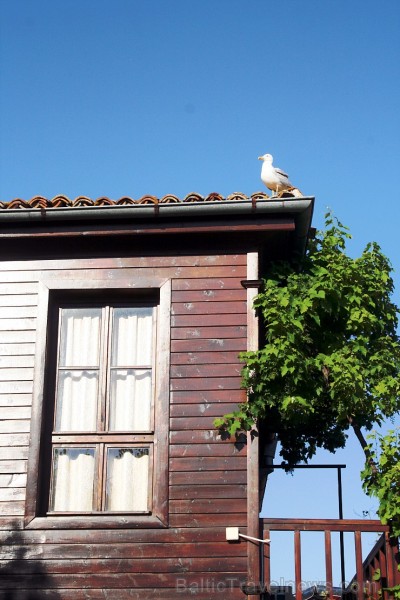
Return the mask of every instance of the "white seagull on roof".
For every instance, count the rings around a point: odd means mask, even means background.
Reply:
[[[277,194],[285,190],[293,189],[294,187],[290,181],[288,175],[280,169],[272,165],[273,161],[273,156],[270,154],[265,154],[258,159],[263,161],[261,173],[261,179],[265,186]]]

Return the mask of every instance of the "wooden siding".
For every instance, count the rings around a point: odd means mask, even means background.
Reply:
[[[24,261],[1,263],[0,283],[0,598],[7,592],[13,600],[27,600],[34,589],[42,598],[85,600],[168,599],[195,597],[200,600],[227,595],[231,598],[244,598],[238,584],[247,578],[247,543],[229,544],[225,541],[225,527],[231,526],[247,527],[247,478],[246,445],[237,446],[231,441],[221,441],[213,426],[213,418],[233,409],[246,397],[241,387],[239,352],[246,350],[247,314],[246,290],[239,283],[247,276],[247,254],[220,255]],[[34,529],[24,529],[23,523],[34,365],[38,288],[41,280],[83,281],[94,274],[98,281],[132,279],[134,287],[151,278],[172,279],[171,328],[169,489],[169,527],[158,529]]]

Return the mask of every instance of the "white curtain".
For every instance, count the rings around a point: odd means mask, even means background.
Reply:
[[[99,363],[101,312],[100,308],[80,308],[76,309],[61,309],[61,340],[59,365],[63,367],[98,367]]]
[[[106,498],[106,510],[113,511],[128,511],[132,512],[143,511],[147,511],[149,504],[148,496],[149,478],[149,452],[148,448],[109,448],[107,455],[107,475]]]
[[[98,373],[91,371],[85,371],[75,370],[73,371],[60,371],[59,376],[57,398],[56,425],[56,431],[96,431],[97,401]]]
[[[65,512],[72,511],[93,511],[93,493],[95,457],[94,448],[55,448],[54,453],[53,475],[52,510]]]
[[[111,363],[112,366],[130,367],[137,366],[150,366],[152,362],[152,330],[153,308],[149,307],[129,307],[127,308],[115,308],[113,316],[112,354]]]
[[[152,385],[152,337],[153,309],[149,307],[138,307],[134,308],[114,308],[112,340],[110,395],[110,413],[109,430],[114,431],[148,431],[151,425],[150,420]],[[142,367],[136,369],[131,367]]]
[[[110,416],[109,431],[149,431],[150,427],[151,390],[152,388],[151,371],[127,370],[119,370],[112,370],[111,378],[110,399]]]
[[[98,378],[101,316],[101,309],[62,309],[59,368],[56,409],[56,431],[92,431],[96,430],[97,410]],[[93,367],[93,369],[84,369],[84,367]],[[81,367],[81,369],[72,368],[70,367]]]

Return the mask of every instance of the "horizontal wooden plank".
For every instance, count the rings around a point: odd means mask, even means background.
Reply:
[[[11,393],[9,394],[0,394],[0,407],[11,406],[30,406],[32,402],[32,394],[15,394]]]
[[[18,487],[16,488],[10,488],[0,487],[0,503],[7,502],[20,501],[25,499],[25,488]]]
[[[240,376],[238,377],[211,377],[207,378],[195,377],[189,379],[181,378],[175,378],[171,380],[171,391],[208,390],[219,389],[240,390],[242,380]],[[1,390],[1,383],[0,388]]]
[[[144,543],[139,545],[132,543],[116,544],[112,545],[106,544],[101,545],[88,543],[72,544],[40,544],[23,546],[24,558],[37,560],[58,559],[56,560],[111,558],[111,559],[156,558],[207,557],[233,557],[244,556],[246,552],[245,544],[229,544],[225,541],[220,542],[207,542],[172,544],[156,543]],[[1,550],[1,560],[12,560],[15,555],[15,545],[3,544]]]
[[[170,443],[173,444],[208,443],[216,442],[229,444],[232,442],[228,440],[223,441],[217,430],[215,428],[211,428],[208,430],[202,430],[204,431],[194,430],[170,431]]]
[[[242,498],[246,497],[247,485],[220,485],[208,485],[186,486],[188,485],[171,486],[169,495],[171,500],[186,499],[190,500],[198,498],[211,499]]]
[[[88,574],[100,572],[109,574],[116,573],[123,578],[125,573],[167,573],[218,572],[230,570],[245,570],[246,562],[246,557],[232,557],[228,557],[181,557],[177,560],[176,558],[163,558],[115,559],[77,560],[71,559],[67,561],[50,559],[45,562],[30,560],[18,560],[6,561],[0,560],[0,571],[3,577],[17,573],[22,575],[27,574],[43,573],[44,567],[50,578],[54,574]]]
[[[100,270],[109,269],[137,269],[175,267],[227,266],[240,266],[245,267],[247,263],[247,258],[246,254],[233,254],[202,254],[196,255],[174,254],[161,256],[157,255],[146,255],[130,257],[128,256],[115,258],[111,257],[91,258],[70,258],[64,259],[54,258],[38,260],[22,261],[12,261],[2,262],[0,266],[2,272],[13,271],[43,271],[66,270],[70,271],[86,269]]]
[[[8,420],[6,419],[17,420],[30,419],[31,413],[31,406],[3,406],[0,410],[0,420]]]
[[[247,322],[247,315],[244,313],[220,313],[222,314],[192,315],[177,315],[171,317],[171,327],[175,328],[205,326],[209,327],[214,326],[224,327],[237,326],[245,326]],[[214,332],[214,337],[216,336],[216,332]]]
[[[200,403],[198,404],[175,404],[171,406],[170,415],[172,418],[193,417],[219,417],[238,409],[238,403]]]
[[[186,279],[195,278],[218,278],[222,277],[226,278],[233,277],[243,279],[246,277],[246,267],[243,265],[234,266],[230,265],[193,266],[193,259],[191,266],[181,266],[177,265],[165,266],[134,267],[130,268],[126,267],[108,269],[100,268],[96,269],[96,280],[102,280],[106,281],[110,279],[110,272],[114,281],[134,276],[137,277],[160,278],[164,279],[175,278],[182,278]],[[39,272],[25,270],[5,271],[1,272],[1,279],[3,283],[35,282],[38,277],[44,277],[48,280],[60,280],[69,281],[87,280],[93,277],[93,268],[87,268],[87,262],[84,268],[80,268],[63,270],[58,268],[53,270],[43,270]]]
[[[117,528],[111,529],[90,529],[90,543],[99,545],[104,544],[113,545],[121,543],[137,544],[142,543],[175,544],[188,543],[192,544],[200,542],[222,542],[226,541],[225,532],[225,527],[212,527],[192,528],[188,530],[178,528],[142,529],[121,529]],[[11,531],[11,533],[4,531],[0,532],[0,546],[10,541],[10,535],[14,543],[19,543],[24,545],[52,543],[61,544],[77,544],[86,543],[88,538],[88,530],[82,529],[47,529],[43,530],[29,529],[22,531]]]
[[[7,381],[33,381],[33,368],[0,368],[0,381],[4,382]]]
[[[171,404],[199,404],[203,403],[205,404],[218,403],[229,403],[231,402],[238,403],[246,401],[246,391],[243,389],[230,390],[220,389],[217,390],[202,390],[198,391],[194,390],[187,391],[189,390],[173,391],[170,395],[170,400]]]
[[[164,587],[160,585],[156,588],[134,588],[130,587],[127,589],[102,587],[101,589],[66,589],[57,586],[57,590],[40,588],[40,600],[165,600],[182,600],[186,594],[195,595],[196,600],[210,600],[210,591],[214,594],[218,583],[218,589],[229,590],[229,600],[243,600],[243,593],[238,583],[246,580],[245,573],[236,572],[233,576],[231,573],[224,583],[221,579],[209,578],[210,584],[204,584],[208,580],[204,576],[198,581],[194,581],[192,577],[183,580],[181,576],[177,578],[175,585],[170,588]],[[16,582],[17,588],[9,587],[7,592],[10,597],[20,600],[29,600],[33,598],[31,590],[21,587],[21,583]],[[214,580],[214,589],[211,587]]]
[[[213,302],[223,302],[246,301],[246,290],[239,284],[238,289],[207,289],[207,282],[204,282],[205,289],[176,291],[173,291],[172,296],[172,303],[183,303],[206,302],[208,303]]]
[[[176,291],[200,290],[202,291],[221,290],[225,290],[229,289],[236,290],[241,288],[241,282],[242,278],[238,277],[228,277],[227,275],[223,277],[213,278],[214,277],[202,278],[203,277],[181,279],[177,278],[172,280],[172,294]]]
[[[228,469],[231,470],[241,470],[246,469],[246,456],[223,457],[197,457],[171,458],[169,462],[170,466],[170,471],[174,472],[177,471],[193,472],[200,471],[219,471]]]
[[[35,318],[37,315],[37,306],[2,306],[0,309],[0,322],[5,319],[26,318]]]
[[[25,508],[25,502],[20,500],[15,501],[11,502],[10,501],[0,502],[0,516],[23,516]]]
[[[33,381],[0,381],[0,394],[31,394],[33,389]]]
[[[245,527],[247,524],[247,513],[232,514],[228,513],[229,514],[198,514],[194,515],[190,514],[171,514],[169,522],[172,527],[189,527],[210,526],[214,523],[214,526],[224,525],[225,527],[234,526]]]
[[[25,344],[34,343],[36,340],[36,331],[32,330],[24,331],[26,330],[16,331],[18,330],[4,331],[0,331],[0,345],[7,344]]]
[[[8,433],[0,433],[0,446],[10,447],[17,446],[24,446],[29,444],[29,433],[20,433],[10,432]]]
[[[218,354],[224,351],[233,351],[237,357],[239,353],[246,351],[246,340],[243,336],[238,338],[214,338],[206,339],[200,338],[180,339],[172,340],[171,345],[172,358],[174,357],[174,353],[186,353],[190,352],[195,353],[204,353],[202,352]]]
[[[34,356],[35,352],[35,343],[29,343],[25,344],[19,343],[14,344],[0,343],[0,356],[4,357],[13,356]]]
[[[240,314],[246,314],[247,308],[247,303],[244,301],[225,301],[223,303],[219,302],[197,302],[175,303],[172,304],[172,315],[207,315],[207,317],[212,314],[223,315],[231,313]]]
[[[219,470],[215,471],[193,471],[195,472],[178,471],[170,472],[170,486],[188,484],[189,480],[191,486],[202,485],[212,485],[216,484],[220,485],[233,484],[238,485],[247,483],[247,474],[246,470],[238,471],[232,471],[228,470],[224,471]]]
[[[175,444],[170,446],[170,456],[173,458],[183,457],[226,456],[246,456],[246,444],[237,444],[232,441],[229,444],[218,442],[206,444]]]
[[[0,488],[24,488],[26,485],[26,474],[4,474],[0,476]]]
[[[26,460],[28,457],[28,446],[17,446],[19,445],[11,446],[1,446],[1,440],[0,443],[0,460],[10,460],[14,459],[21,460]]]
[[[21,296],[33,294],[37,296],[38,288],[38,281],[27,283],[29,282],[13,283],[5,283],[1,281],[1,274],[0,276],[0,295],[21,295]],[[0,264],[0,274],[2,273],[3,261]]]
[[[41,599],[43,586],[54,589],[58,596],[60,588],[86,589],[86,598],[92,599],[90,588],[98,588],[102,590],[106,588],[113,588],[118,591],[122,588],[133,589],[151,587],[173,588],[174,597],[180,598],[178,594],[182,595],[183,589],[188,594],[187,598],[191,596],[190,588],[204,585],[205,580],[209,580],[208,594],[214,596],[211,582],[214,581],[214,589],[216,589],[216,581],[224,585],[224,589],[229,590],[232,585],[232,579],[236,581],[239,587],[239,578],[237,573],[229,570],[227,575],[220,572],[201,572],[191,573],[189,577],[181,572],[175,573],[119,573],[117,578],[114,573],[76,574],[57,574],[47,575],[43,573],[36,575],[25,574],[23,584],[25,589],[40,590]],[[21,600],[20,592],[21,588],[18,584],[20,580],[18,575],[8,575],[5,580],[0,580],[0,589],[10,591],[16,585]],[[167,600],[171,598],[164,589],[164,596]],[[109,595],[105,596],[103,592],[103,597],[109,599]],[[227,562],[227,570],[230,567]]]
[[[9,541],[10,533],[14,534],[19,530],[24,529],[24,523],[23,519],[21,515],[15,516],[5,516],[0,514],[0,540],[4,534]]]
[[[30,368],[33,374],[34,360],[34,355],[28,356],[22,355],[0,356],[0,380],[2,377],[2,371],[5,369],[13,369]]]
[[[226,498],[200,499],[196,498],[176,500],[171,500],[169,504],[170,508],[170,514],[184,514],[189,513],[194,515],[207,513],[209,514],[238,513],[247,513],[247,499],[245,495],[241,498]]]
[[[14,432],[12,433],[29,432],[30,430],[30,420],[21,420],[10,419],[6,420],[0,420],[0,433],[7,433]]]
[[[37,305],[38,298],[37,294],[9,294],[5,295],[0,293],[0,307],[14,307],[18,306],[23,307],[31,307]]]
[[[170,373],[171,378],[181,378],[185,379],[202,377],[200,378],[207,378],[232,377],[241,376],[242,365],[237,363],[229,364],[215,364],[198,365],[175,365],[171,366]]]
[[[27,460],[0,460],[0,473],[27,473]]]
[[[246,340],[246,326],[242,325],[234,326],[223,326],[217,325],[219,326],[177,327],[171,329],[171,340],[178,340],[203,339],[214,339],[218,338],[222,339],[239,338]]]
[[[238,356],[238,352],[226,352],[219,350],[215,350],[211,352],[184,352],[171,354],[171,365],[196,365],[219,364],[217,363],[227,364],[240,363]],[[0,356],[0,365],[2,364]]]
[[[14,318],[6,319],[8,318],[0,319],[0,331],[19,331],[24,330],[26,331],[31,330],[35,330],[36,326],[36,318]],[[3,341],[1,335],[0,340]]]
[[[184,430],[199,430],[201,429],[208,430],[213,426],[215,417],[211,416],[207,416],[205,417],[194,417],[174,418],[170,418],[170,427],[171,431]],[[220,416],[222,416],[222,412]]]

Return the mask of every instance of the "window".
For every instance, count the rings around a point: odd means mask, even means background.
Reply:
[[[36,528],[73,527],[88,527],[165,526],[167,522],[168,452],[170,282],[160,285],[156,291],[122,290],[102,291],[104,300],[99,302],[99,291],[94,288],[97,281],[85,292],[80,281],[77,290],[57,290],[57,281],[41,286],[31,439],[29,456],[26,510],[26,526]]]
[[[153,442],[153,404],[155,308],[151,306],[120,306],[107,305],[99,307],[59,307],[59,324],[54,422],[52,437],[52,459],[49,512],[148,512],[151,505],[151,462]],[[135,434],[136,443],[132,445],[131,434]]]

